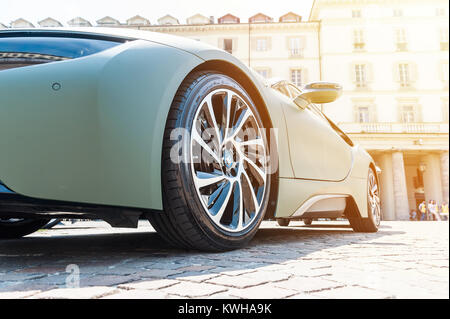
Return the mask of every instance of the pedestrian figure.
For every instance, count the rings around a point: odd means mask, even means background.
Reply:
[[[418,220],[418,215],[416,211],[417,210],[411,210],[410,213],[410,221],[414,221]]]
[[[449,220],[449,216],[448,203],[444,203],[443,205],[442,203],[441,210],[441,214],[442,218],[440,218],[444,221],[448,221]]]
[[[420,217],[420,221],[422,221],[426,220],[427,214],[427,206],[425,201],[424,201],[419,205]]]
[[[441,220],[439,215],[437,211],[437,206],[435,201],[434,200],[430,200],[430,203],[428,208],[430,215],[430,219],[433,220],[439,221]]]

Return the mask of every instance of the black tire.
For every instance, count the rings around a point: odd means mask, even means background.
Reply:
[[[279,218],[281,219],[277,219],[277,222],[279,226],[285,227],[289,226],[290,222],[290,220],[285,218]]]
[[[48,223],[49,219],[23,219],[13,222],[4,220],[0,220],[0,239],[15,239],[20,238],[27,235],[35,232],[41,228]]]
[[[304,220],[303,218],[303,223],[308,226],[312,225],[313,219],[311,218],[305,218]]]
[[[375,215],[371,213],[371,207],[369,198],[370,196],[369,192],[370,174],[374,175],[377,186],[378,186],[378,181],[376,178],[376,173],[370,167],[369,171],[368,188],[367,186],[368,191],[367,198],[368,214],[368,218],[360,218],[359,213],[355,214],[348,218],[348,219],[351,226],[355,232],[364,233],[374,233],[378,232],[379,227],[380,223],[380,218],[377,222]],[[379,193],[379,186],[378,191]],[[381,212],[378,213],[381,214]]]
[[[160,214],[148,214],[147,216],[152,225],[161,237],[174,246],[189,249],[195,249],[207,251],[226,251],[240,248],[246,245],[255,235],[268,207],[270,191],[271,174],[266,175],[266,191],[261,203],[261,207],[250,227],[239,233],[229,232],[217,226],[209,217],[200,200],[195,187],[190,164],[185,161],[176,164],[171,159],[171,150],[180,141],[171,139],[171,134],[174,129],[181,128],[191,131],[193,120],[202,100],[210,93],[218,89],[226,89],[238,94],[246,102],[253,112],[255,118],[261,129],[265,127],[258,111],[249,95],[237,82],[225,75],[213,72],[202,71],[190,74],[181,85],[173,101],[167,120],[163,143],[162,166],[162,189],[164,213]],[[185,158],[190,142],[185,141],[178,145],[178,155]],[[263,136],[267,146],[267,136]]]

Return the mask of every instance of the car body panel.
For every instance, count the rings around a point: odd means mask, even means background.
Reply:
[[[279,191],[280,197],[276,211],[275,217],[280,218],[289,218],[309,199],[318,195],[347,195],[354,199],[362,218],[368,218],[367,201],[367,178],[368,170],[372,161],[370,155],[358,146],[352,147],[352,152],[355,159],[353,168],[348,177],[344,180],[339,182],[298,179],[281,178],[279,183],[280,187]]]
[[[161,182],[161,149],[166,118],[175,93],[187,73],[203,61],[194,55],[159,44],[138,40],[83,58],[0,71],[0,176],[5,185],[16,192],[30,197],[54,200],[155,209],[162,209]],[[60,91],[53,91],[51,85],[56,82],[61,84]],[[150,57],[153,63],[146,63]]]
[[[168,113],[177,90],[188,74],[206,61],[218,61],[231,64],[238,68],[255,87],[265,104],[256,107],[266,107],[277,136],[277,155],[280,183],[276,217],[289,217],[309,198],[317,194],[348,194],[354,198],[363,216],[367,216],[366,184],[368,167],[372,160],[368,154],[357,147],[346,146],[345,150],[340,149],[342,140],[334,138],[324,154],[324,145],[304,144],[313,148],[309,162],[302,163],[302,152],[291,152],[296,141],[310,138],[306,132],[294,129],[302,122],[301,115],[304,110],[288,108],[275,90],[262,81],[240,61],[226,52],[196,41],[150,32],[99,28],[53,30],[62,36],[67,33],[121,36],[137,39],[99,53],[77,59],[0,71],[0,180],[11,190],[29,197],[51,200],[158,210],[162,210],[161,175],[161,160],[163,136]],[[332,161],[325,177],[319,175],[328,159],[337,153],[342,161]],[[324,156],[320,169],[315,166],[314,157]],[[49,29],[41,30],[33,29],[19,32],[54,32]],[[61,89],[55,92],[51,85],[56,82],[61,84]],[[323,142],[332,136],[328,131],[321,138]],[[316,127],[313,132],[321,132],[321,126]],[[348,153],[352,159],[350,167]],[[339,170],[335,174],[331,169]]]
[[[294,173],[296,178],[307,179],[333,181],[340,181],[345,179],[351,170],[353,160],[351,147],[335,132],[324,118],[318,116],[308,108],[302,109],[295,104],[292,100],[280,94],[281,103],[285,114],[288,130],[288,138]]]

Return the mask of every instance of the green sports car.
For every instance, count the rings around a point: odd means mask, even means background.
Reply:
[[[266,82],[228,53],[197,41],[150,32],[121,29],[74,29],[0,30],[0,238],[16,238],[35,232],[51,218],[75,218],[102,219],[115,227],[137,227],[139,219],[147,218],[160,235],[173,245],[189,249],[221,251],[239,248],[250,242],[263,219],[277,219],[281,226],[287,226],[291,220],[303,220],[308,224],[315,218],[347,218],[356,232],[377,232],[381,218],[377,168],[369,154],[350,140],[315,104],[331,103],[341,95],[342,88],[336,84],[323,82],[311,83],[300,89],[285,81]]]

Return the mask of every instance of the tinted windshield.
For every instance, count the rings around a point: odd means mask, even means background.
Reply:
[[[14,57],[10,53],[19,53],[26,54],[26,53],[67,58],[73,59],[94,54],[113,47],[119,44],[118,42],[94,39],[73,38],[53,37],[6,37],[4,38],[0,38],[0,57]],[[23,57],[23,55],[17,54],[15,57]]]

